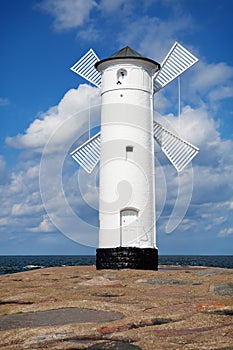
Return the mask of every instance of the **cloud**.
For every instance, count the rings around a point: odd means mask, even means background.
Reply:
[[[59,31],[73,29],[81,26],[89,19],[90,13],[93,9],[97,7],[97,3],[93,0],[44,0],[35,7],[43,10],[48,13],[54,17],[54,21],[53,25],[55,30]]]
[[[200,61],[197,66],[195,76],[191,84],[193,89],[194,89],[202,93],[203,93],[207,92],[214,87],[219,86],[219,87],[224,86],[232,80],[233,76],[233,67],[230,66],[223,62],[209,64],[202,61]]]
[[[175,41],[179,34],[193,26],[191,16],[180,16],[179,21],[172,19],[167,18],[162,20],[156,16],[152,16],[148,15],[141,16],[133,21],[129,21],[124,24],[124,28],[118,36],[118,42],[122,45],[126,45],[124,44],[135,46],[139,52],[146,56],[154,59],[161,63]],[[156,40],[157,37],[160,40]]]
[[[233,187],[232,181],[233,175],[233,144],[232,140],[227,140],[223,139],[218,129],[219,125],[218,121],[214,117],[214,113],[209,111],[207,105],[202,103],[200,107],[195,108],[188,105],[183,107],[180,120],[172,114],[165,114],[161,115],[156,111],[156,120],[170,130],[176,133],[184,139],[192,143],[200,148],[200,153],[196,156],[192,162],[194,172],[192,200],[185,218],[180,224],[175,232],[188,231],[193,234],[198,234],[205,231],[211,231],[213,236],[217,237],[227,237],[228,230],[221,227],[231,224],[232,213],[230,213],[232,207]],[[174,206],[177,195],[177,176],[172,170],[167,159],[160,153],[156,153],[163,168],[166,176],[167,196],[164,209],[158,222],[158,230],[166,233],[166,226]],[[182,195],[184,199],[187,192],[187,188],[188,182],[182,184]],[[156,180],[157,187],[161,189],[161,175]],[[173,215],[173,221],[178,220]],[[185,178],[189,181],[193,181],[191,179]],[[221,231],[221,236],[217,233]]]
[[[207,203],[212,203],[227,202],[232,196],[232,186],[231,179],[233,175],[233,171],[231,167],[225,166],[217,167],[213,168],[207,167],[196,167],[195,172],[196,175],[195,180],[195,187],[199,191],[195,191],[193,195],[193,203],[200,205]]]
[[[7,172],[5,159],[0,155],[0,198],[2,205],[0,216],[0,231],[17,233],[24,232],[41,233],[58,232],[58,228],[53,225],[54,217],[58,218],[62,221],[64,226],[69,228],[70,224],[69,213],[65,208],[63,191],[66,191],[66,197],[70,207],[78,213],[79,211],[83,221],[91,222],[93,220],[86,217],[90,214],[89,205],[84,202],[96,203],[97,194],[93,194],[93,185],[91,181],[89,186],[83,186],[85,200],[82,200],[82,196],[75,190],[77,186],[77,177],[75,173],[77,169],[77,165],[67,154],[72,143],[72,139],[76,141],[81,136],[80,143],[82,140],[82,131],[87,139],[88,121],[90,116],[91,126],[95,126],[100,116],[99,111],[99,106],[100,98],[99,89],[86,85],[81,85],[76,89],[72,89],[67,92],[61,100],[58,105],[48,109],[32,122],[24,133],[6,139],[7,145],[21,150],[20,156],[17,163],[17,168],[10,172],[8,178],[8,183],[5,183],[3,174]],[[41,179],[45,185],[50,184],[46,187],[46,191],[49,198],[48,206],[50,217],[46,213],[45,208],[42,202],[39,184],[40,164],[40,156],[45,154],[49,147],[44,148],[48,141],[50,144],[48,156],[50,160],[46,171],[45,178]],[[58,187],[60,173],[63,174],[64,189]],[[61,160],[61,156],[66,153],[65,166]],[[61,165],[57,172],[57,164]],[[35,157],[35,151],[39,156]]]
[[[230,228],[226,228],[220,231],[218,235],[220,237],[227,237],[233,234],[233,227],[228,227]]]
[[[209,93],[209,97],[210,101],[217,101],[228,98],[232,98],[233,96],[233,87],[231,86],[219,86],[221,87],[217,87]]]
[[[1,224],[0,231],[15,232],[24,232],[29,227],[34,225],[40,219],[40,215],[44,214],[44,209],[41,200],[39,189],[38,177],[39,165],[19,164],[18,165],[19,170],[12,172],[9,176],[8,183],[2,185],[0,193],[1,206],[0,219]]]
[[[36,214],[41,212],[43,208],[41,204],[35,204],[32,206],[31,204],[24,202],[19,203],[13,204],[11,213],[12,213],[13,216],[23,216],[32,215],[32,212]]]
[[[80,127],[78,113],[86,113],[86,123],[88,119],[89,107],[91,105],[95,105],[99,103],[99,89],[86,85],[81,85],[76,89],[72,89],[67,92],[57,106],[51,108],[46,112],[41,114],[39,118],[35,119],[29,126],[24,134],[19,134],[16,136],[6,138],[6,144],[11,147],[18,149],[29,149],[32,151],[41,153],[44,147],[53,133],[65,120],[74,115],[77,114],[77,120],[74,120],[75,125],[69,125],[69,130],[63,129],[58,138],[54,140],[54,148],[58,152],[63,143],[72,136],[73,133]]]
[[[183,98],[189,98],[193,101],[197,102],[199,100],[205,101],[205,103],[208,103],[208,108],[217,114],[219,108],[221,108],[221,104],[222,100],[232,98],[233,96],[233,90],[232,86],[233,82],[233,67],[223,62],[217,63],[213,63],[209,64],[200,59],[200,61],[196,64],[189,77],[189,83],[186,81],[184,81],[184,85],[182,91]]]
[[[200,152],[194,163],[202,166],[216,167],[222,165],[227,165],[228,161],[232,162],[232,152],[233,144],[231,140],[222,140],[220,133],[218,130],[219,124],[215,119],[213,114],[208,110],[206,105],[202,104],[201,106],[195,108],[188,105],[184,106],[181,112],[180,119],[172,114],[171,113],[161,115],[156,111],[155,116],[156,120],[168,129],[178,134],[182,138],[200,148]]]
[[[53,25],[56,31],[62,31],[72,29],[76,29],[77,37],[85,42],[94,42],[101,41],[102,47],[114,37],[116,43],[121,46],[130,45],[141,53],[161,62],[172,45],[179,35],[183,36],[186,31],[192,31],[196,26],[193,22],[191,15],[182,11],[182,6],[175,4],[171,1],[167,1],[160,4],[160,1],[156,1],[166,14],[163,19],[154,15],[154,7],[152,12],[150,7],[155,6],[155,1],[151,0],[141,0],[137,1],[131,0],[113,0],[115,1],[103,0],[98,1],[92,0],[43,0],[35,7],[51,15],[54,19]],[[103,22],[110,26],[111,30],[106,31]],[[179,20],[175,19],[179,16]],[[159,37],[159,41],[155,39]]]
[[[37,227],[31,227],[26,230],[30,232],[35,232],[35,233],[39,232],[40,233],[42,232],[47,233],[56,232],[57,230],[57,229],[52,223],[47,214],[46,214],[42,216],[42,220]]]

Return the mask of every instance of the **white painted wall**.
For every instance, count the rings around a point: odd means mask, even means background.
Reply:
[[[155,233],[155,195],[153,121],[153,113],[152,98],[153,94],[152,77],[157,66],[151,62],[137,58],[133,59],[124,58],[105,61],[99,64],[98,69],[102,74],[102,99],[101,122],[101,144],[99,206],[99,248],[109,248],[121,246],[148,248],[156,248]],[[126,210],[136,210],[138,214],[136,220],[128,219],[130,223],[122,228],[121,211]],[[126,152],[126,146],[133,146],[133,152]]]

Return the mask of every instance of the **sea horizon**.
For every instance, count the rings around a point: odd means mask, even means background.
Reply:
[[[82,266],[86,265],[91,266],[95,265],[95,255],[60,255],[54,254],[50,255],[43,254],[39,255],[0,255],[0,275],[8,274],[26,271],[43,268],[52,267],[77,266]],[[233,268],[233,255],[159,255],[158,261],[159,265],[189,266],[219,267],[220,268]]]
[[[0,257],[5,256],[95,256],[95,254],[0,254]],[[159,256],[226,256],[233,257],[233,253],[232,255],[230,254],[159,254]]]

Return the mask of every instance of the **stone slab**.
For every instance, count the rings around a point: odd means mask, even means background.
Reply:
[[[86,309],[82,308],[64,308],[60,309],[38,312],[34,312],[18,314],[2,316],[0,316],[0,331],[5,330],[19,328],[34,327],[53,326],[69,324],[75,323],[100,322],[109,322],[120,319],[124,317],[122,313],[97,310]]]

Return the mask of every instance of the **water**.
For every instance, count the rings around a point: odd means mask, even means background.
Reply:
[[[26,271],[34,269],[49,267],[60,266],[68,266],[95,265],[95,256],[73,256],[69,255],[65,256],[45,255],[38,256],[0,256],[0,275]],[[233,268],[233,256],[173,256],[169,255],[167,256],[159,256],[159,264],[162,265],[189,266],[208,266],[226,268]]]
[[[31,270],[41,268],[59,266],[72,266],[91,265],[95,265],[95,256],[73,256],[67,255],[69,256],[43,255],[38,256],[0,256],[0,275],[13,273]]]
[[[194,266],[208,266],[226,268],[233,268],[233,256],[202,256],[196,256],[192,255],[188,256],[171,256],[167,255],[169,256],[160,256],[159,259],[159,264],[163,265]]]

